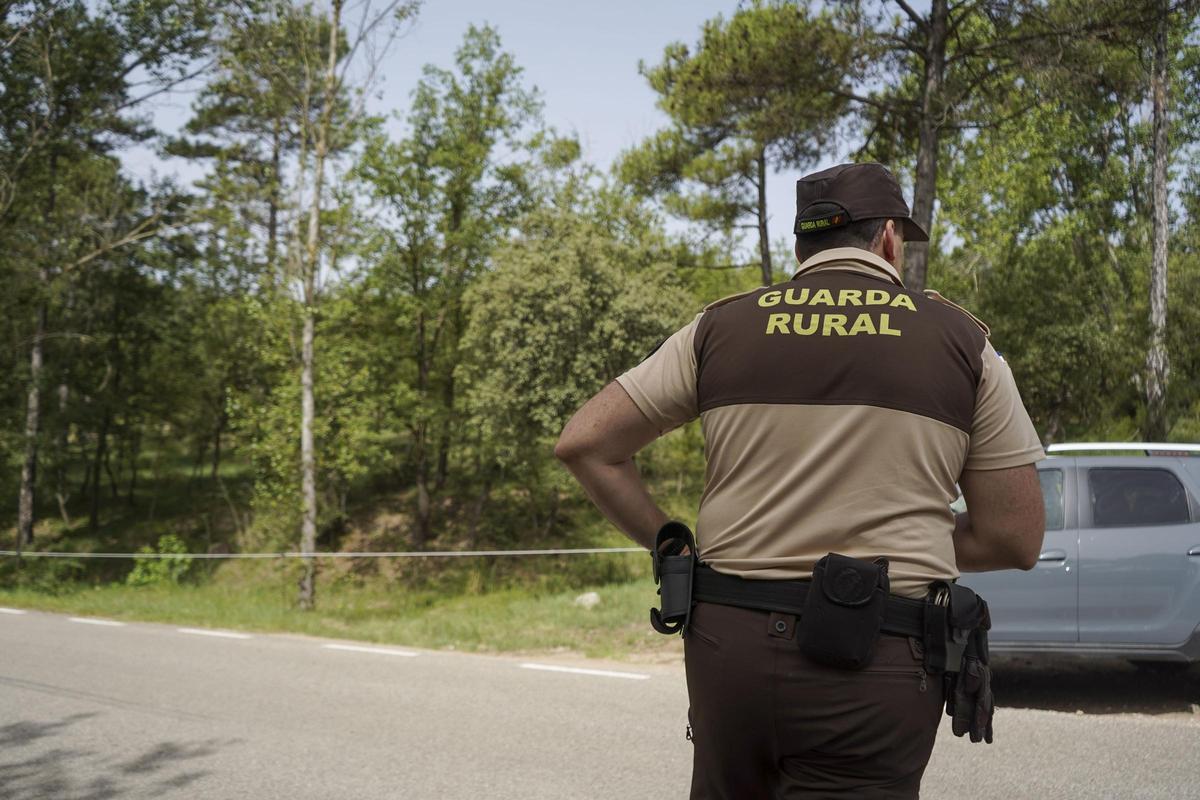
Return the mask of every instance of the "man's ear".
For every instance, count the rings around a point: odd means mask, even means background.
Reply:
[[[894,266],[902,266],[897,263],[900,251],[900,243],[898,240],[898,234],[894,220],[888,218],[881,233],[881,240],[880,245],[883,258]]]

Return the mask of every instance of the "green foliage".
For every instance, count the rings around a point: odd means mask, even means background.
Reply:
[[[36,595],[53,597],[66,595],[78,590],[80,583],[87,575],[87,569],[81,559],[53,557],[55,558],[25,558],[18,562],[14,559],[7,558],[0,562],[0,586],[31,592]]]
[[[138,552],[144,554],[157,554],[163,557],[147,558],[135,557],[133,570],[126,576],[126,584],[132,586],[147,586],[163,584],[178,584],[192,567],[192,559],[179,556],[188,552],[187,546],[181,538],[173,534],[166,534],[159,537],[156,549],[146,546],[139,548]]]
[[[362,283],[353,289],[357,321],[371,334],[355,339],[367,363],[365,377],[381,402],[375,420],[385,419],[388,431],[404,443],[407,457],[400,468],[416,488],[413,540],[419,547],[433,535],[434,503],[451,478],[451,463],[471,464],[470,428],[463,428],[463,388],[456,376],[470,308],[463,298],[471,285],[488,280],[493,250],[502,243],[514,221],[538,203],[544,174],[570,166],[579,146],[548,134],[540,125],[540,100],[522,84],[521,71],[493,28],[471,26],[455,56],[454,70],[427,67],[414,93],[409,136],[395,143],[380,134],[370,139],[355,172],[375,203],[376,217],[361,252],[368,265]],[[460,467],[456,482],[463,491],[483,483],[485,501],[491,478]]]
[[[570,578],[545,586],[513,585],[495,586],[483,575],[479,593],[399,591],[387,586],[328,585],[317,611],[304,613],[291,607],[291,581],[266,572],[250,578],[197,585],[131,587],[117,584],[87,589],[68,584],[56,595],[0,586],[0,604],[68,613],[250,631],[280,631],[377,643],[478,652],[575,652],[591,657],[647,657],[677,661],[681,652],[678,638],[667,638],[652,631],[643,618],[656,597],[648,573],[649,558],[638,554],[619,554],[607,558],[637,561],[637,577],[616,582],[584,582]],[[602,602],[591,610],[574,604],[574,598],[585,591],[597,591]]]
[[[693,44],[671,44],[643,70],[667,122],[623,157],[609,179],[582,161],[580,142],[545,126],[541,100],[493,27],[469,27],[457,52],[424,70],[396,131],[355,109],[360,98],[346,88],[332,106],[331,187],[321,204],[314,388],[320,549],[617,542],[616,535],[551,455],[555,438],[574,410],[710,301],[789,272],[791,241],[767,242],[765,222],[793,209],[766,209],[766,182],[853,151],[911,169],[920,119],[936,121],[940,179],[929,283],[987,320],[1044,438],[1134,438],[1142,426],[1150,236],[1147,6],[1112,2],[955,3],[942,94],[921,106],[928,30],[885,3],[806,4],[760,0],[705,23]],[[293,548],[301,512],[298,251],[308,229],[304,210],[322,93],[307,83],[327,54],[330,22],[315,7],[278,0],[248,4],[32,1],[9,4],[0,25],[0,317],[0,483],[10,518],[27,449],[37,452],[35,547],[82,551],[147,547],[178,554],[182,541],[249,550]],[[1177,9],[1171,19],[1171,177],[1168,336],[1172,438],[1200,439],[1200,112],[1195,19]],[[546,592],[640,574],[610,561],[452,567],[361,560],[322,567],[332,586],[364,592],[346,615],[363,615],[376,580],[413,591],[427,607],[442,593],[479,597],[525,583]],[[690,519],[704,484],[702,428],[693,423],[651,444],[637,463],[670,515]],[[42,592],[123,578],[121,564],[31,558],[1,577]],[[137,104],[212,58],[189,122],[176,138],[152,131]],[[170,184],[138,185],[122,170],[120,156],[135,142],[191,159],[204,173],[187,194]],[[141,559],[128,581],[164,592],[183,574],[179,559]],[[36,388],[41,427],[26,437],[26,408]],[[748,259],[741,235],[757,230],[757,256]],[[35,381],[30,361],[35,340],[45,360]],[[465,603],[454,608],[508,614],[506,607]],[[385,622],[372,618],[369,635],[392,636]],[[254,582],[252,573],[223,570],[230,581]]]
[[[1123,45],[1105,47],[1093,42],[1076,57],[1104,79],[1100,83],[1050,70],[997,106],[1000,115],[1023,109],[1003,125],[982,129],[953,152],[941,197],[943,220],[962,244],[934,261],[930,282],[975,309],[993,328],[993,342],[1009,361],[1039,430],[1047,440],[1094,436],[1133,437],[1142,417],[1140,383],[1149,336],[1148,315],[1150,228],[1149,124],[1139,104],[1146,91],[1144,70],[1135,51]],[[1197,259],[1185,244],[1196,223],[1190,214],[1173,239],[1169,263],[1171,292],[1169,348],[1174,361],[1172,417],[1187,416],[1196,396],[1194,345],[1200,331],[1189,293],[1196,280]],[[1181,102],[1179,113],[1186,116],[1189,106]]]
[[[757,0],[726,19],[719,17],[706,23],[694,51],[681,42],[667,46],[660,65],[640,67],[672,124],[623,156],[616,170],[622,180],[647,195],[661,195],[669,212],[730,234],[738,227],[757,228],[764,281],[771,273],[769,244],[766,238],[766,183],[769,169],[796,168],[815,163],[832,140],[837,120],[846,109],[849,86],[858,56],[852,35],[837,25],[830,12],[811,12],[805,4]],[[740,224],[749,215],[754,223]]]
[[[535,211],[523,220],[518,237],[497,251],[493,273],[470,288],[465,300],[471,317],[460,347],[468,359],[459,374],[470,388],[467,404],[483,452],[501,468],[520,470],[546,461],[558,433],[572,413],[607,382],[642,359],[655,344],[686,321],[687,312],[697,310],[671,271],[662,239],[654,235],[629,237],[622,219],[602,214],[586,188],[578,187],[582,199],[563,193],[554,205]],[[622,215],[635,216],[645,213],[631,204],[615,210]]]

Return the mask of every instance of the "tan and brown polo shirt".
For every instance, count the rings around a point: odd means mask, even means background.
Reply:
[[[718,571],[765,579],[806,578],[819,558],[832,551],[865,558],[888,557],[893,592],[920,598],[930,581],[958,576],[951,535],[955,523],[950,508],[962,470],[1000,469],[1032,463],[1045,457],[1008,367],[987,340],[987,327],[935,293],[918,294],[905,289],[895,269],[880,257],[855,247],[826,250],[805,261],[791,280],[713,302],[637,366],[616,378],[646,417],[663,432],[700,416],[708,467],[695,531],[701,558]]]

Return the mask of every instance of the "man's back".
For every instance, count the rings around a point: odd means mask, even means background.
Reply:
[[[801,262],[792,280],[713,303],[580,409],[564,430],[555,450],[610,521],[662,556],[662,606],[652,618],[660,631],[683,630],[694,757],[692,799],[817,796],[909,800],[917,796],[945,702],[955,734],[991,742],[992,698],[986,661],[987,605],[966,587],[946,582],[963,569],[1031,568],[1041,543],[1042,510],[1034,462],[1044,455],[1008,368],[988,342],[986,326],[940,297],[908,292],[899,277],[904,241],[928,242],[928,233],[912,220],[895,177],[879,164],[844,164],[797,180],[796,252]],[[703,564],[676,555],[692,545],[690,532],[656,506],[639,477],[632,455],[662,433],[698,417],[702,419],[708,468],[695,539]],[[957,480],[972,510],[955,518],[949,509]]]
[[[888,557],[893,592],[921,598],[931,581],[956,577],[951,503],[963,468],[995,468],[1028,463],[1041,449],[1031,427],[990,431],[989,425],[1019,401],[1005,366],[988,344],[984,328],[968,314],[945,303],[904,289],[890,264],[862,249],[841,247],[807,260],[794,279],[712,304],[641,364],[618,379],[650,419],[667,429],[699,414],[702,421],[707,459],[706,481],[697,523],[697,540],[704,561],[719,571],[762,579],[806,578],[819,558],[831,551],[864,558]]]

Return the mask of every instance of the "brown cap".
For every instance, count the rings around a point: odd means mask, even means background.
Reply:
[[[854,222],[870,219],[889,218],[902,221],[905,241],[927,242],[929,238],[927,232],[913,220],[898,183],[890,171],[879,163],[860,163],[856,164],[842,164],[801,178],[796,184],[797,212],[793,233],[800,235],[820,232]]]

